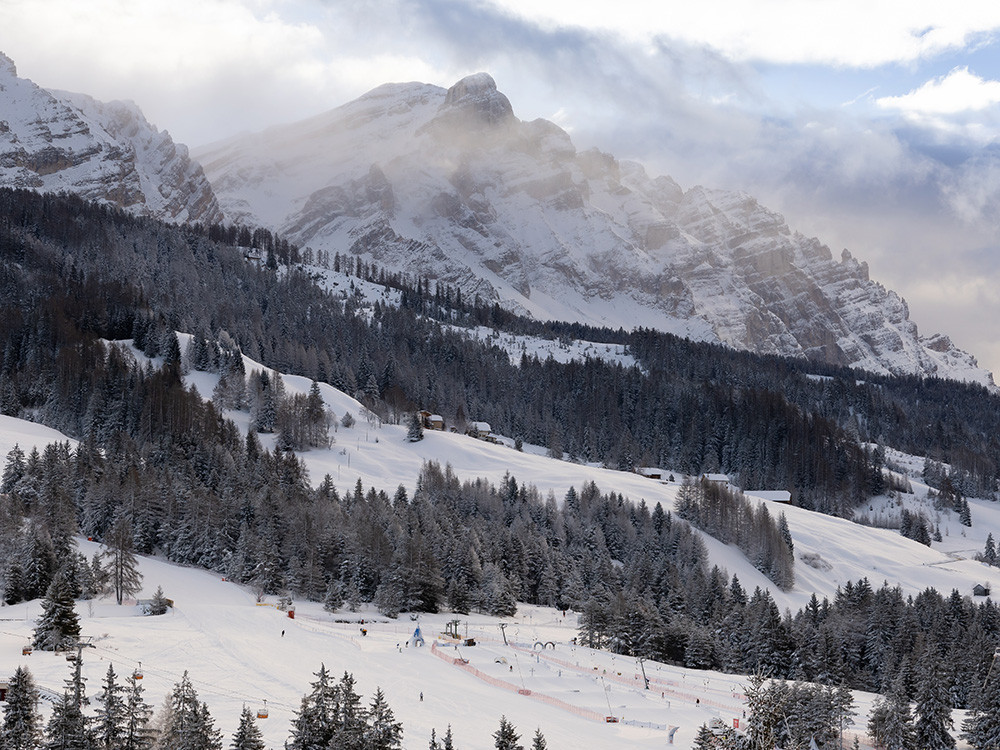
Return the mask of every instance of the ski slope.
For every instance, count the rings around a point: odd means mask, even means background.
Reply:
[[[322,662],[335,678],[352,672],[366,704],[380,685],[404,731],[403,747],[412,750],[427,748],[432,727],[441,736],[450,723],[457,747],[472,750],[493,748],[492,736],[503,714],[518,728],[525,746],[539,727],[552,748],[661,748],[667,745],[670,727],[677,726],[674,746],[690,747],[698,727],[716,716],[728,723],[743,717],[743,678],[644,662],[651,689],[645,690],[637,660],[575,646],[577,615],[523,604],[515,617],[506,619],[506,645],[497,618],[485,616],[421,615],[418,621],[388,619],[370,611],[326,613],[318,603],[296,602],[294,619],[276,608],[273,596],[259,605],[252,591],[204,571],[140,557],[144,599],[160,586],[176,605],[165,616],[142,617],[138,606],[116,606],[112,598],[76,603],[84,638],[93,646],[82,651],[88,696],[94,698],[110,663],[122,681],[141,665],[146,700],[158,710],[185,670],[229,743],[244,704],[255,710],[267,701],[268,718],[258,721],[268,747],[279,750],[288,737],[294,714]],[[37,651],[25,657],[20,648],[30,640],[40,601],[0,608],[0,679],[11,675],[18,664],[26,665],[45,694],[61,691],[72,667],[62,655]],[[435,640],[451,619],[459,619],[459,635],[475,639],[476,646],[457,648]],[[426,642],[424,647],[406,645],[417,625]],[[80,539],[79,550],[90,558],[100,545]],[[867,713],[872,696],[858,694],[859,712]]]

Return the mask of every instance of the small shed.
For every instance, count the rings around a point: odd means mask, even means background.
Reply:
[[[982,584],[978,583],[973,586],[973,596],[990,596],[990,588],[989,584]]]
[[[432,414],[425,419],[425,428],[433,430],[444,431],[445,427],[445,423],[442,415]]]
[[[744,492],[745,496],[772,502],[786,504],[791,504],[791,495],[790,491],[776,490],[771,491],[767,490],[749,490]]]
[[[663,476],[663,472],[660,468],[654,467],[637,467],[635,470],[636,473],[647,478],[657,480],[662,480]]]
[[[729,484],[729,478],[727,474],[713,473],[702,474],[702,480],[715,484]]]

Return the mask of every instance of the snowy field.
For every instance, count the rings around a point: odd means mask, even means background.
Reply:
[[[526,745],[539,726],[553,748],[658,748],[667,746],[670,728],[677,725],[674,746],[690,747],[698,726],[716,716],[728,723],[742,718],[742,678],[645,663],[651,690],[644,690],[636,661],[574,646],[576,615],[522,605],[505,632],[512,645],[504,645],[498,619],[477,615],[460,617],[460,632],[478,641],[472,648],[430,648],[450,614],[392,621],[370,612],[328,614],[316,603],[297,602],[294,620],[271,606],[258,606],[252,593],[211,573],[143,559],[144,589],[138,597],[149,597],[159,584],[177,607],[162,618],[140,618],[136,607],[118,607],[108,600],[78,604],[85,634],[95,646],[84,654],[89,693],[93,696],[110,661],[122,678],[142,663],[148,702],[158,707],[185,669],[229,741],[244,704],[256,709],[266,698],[270,716],[260,724],[270,748],[282,748],[293,715],[321,662],[336,676],[352,672],[366,701],[380,685],[405,729],[404,748],[426,748],[432,726],[440,736],[451,723],[458,748],[492,748],[492,736],[503,713],[516,725]],[[896,530],[872,528],[790,506],[772,506],[772,513],[785,512],[796,550],[796,586],[786,593],[776,589],[737,549],[705,536],[711,562],[737,574],[746,590],[767,586],[781,609],[799,610],[813,594],[833,598],[839,585],[867,576],[875,588],[886,581],[913,595],[931,586],[946,594],[954,588],[967,595],[975,582],[1000,590],[1000,570],[974,561],[989,532],[1000,539],[1000,505],[970,498],[974,527],[963,527],[954,512],[934,510],[919,479],[922,460],[889,451],[891,460],[908,475],[914,494],[872,499],[867,513],[887,519],[904,507],[923,510],[941,528],[943,540],[928,547],[901,537]],[[507,473],[561,499],[569,487],[593,480],[602,491],[618,491],[633,501],[672,508],[678,486],[632,474],[547,458],[543,448],[527,445],[518,453],[509,439],[499,446],[454,433],[425,431],[424,441],[408,443],[405,428],[366,417],[361,403],[329,386],[320,384],[327,406],[338,420],[348,410],[358,419],[354,427],[337,429],[331,448],[301,453],[315,485],[328,473],[343,493],[358,482],[391,492],[402,483],[411,494],[424,461],[449,464],[461,479],[484,477],[497,484]],[[66,660],[46,652],[20,656],[41,607],[35,602],[0,608],[0,678],[11,675],[19,662],[28,665],[42,688],[59,691],[69,672]],[[17,444],[26,451],[68,438],[40,425],[0,416],[0,455]],[[185,380],[207,398],[218,380],[215,374],[192,372]],[[310,380],[283,375],[287,391],[308,393]],[[418,623],[428,643],[423,649],[404,645]],[[859,723],[867,716],[872,697],[857,693]],[[245,431],[250,419],[246,412],[227,413]],[[90,558],[97,546],[81,540],[80,549]],[[247,372],[261,366],[246,359]],[[273,445],[273,437],[261,435],[264,445]]]
[[[253,593],[214,574],[141,557],[144,582],[139,598],[150,597],[159,584],[176,607],[162,617],[141,617],[137,606],[115,606],[113,599],[76,603],[84,638],[94,646],[83,650],[88,695],[94,697],[110,663],[121,680],[141,667],[147,702],[158,708],[186,669],[201,700],[206,702],[228,745],[244,705],[257,709],[267,701],[268,719],[257,720],[269,748],[280,749],[288,737],[293,716],[322,662],[337,679],[346,671],[354,675],[366,704],[380,685],[404,730],[404,749],[426,749],[432,727],[441,735],[451,723],[457,747],[467,750],[488,750],[502,714],[518,728],[525,745],[538,727],[552,748],[661,748],[668,745],[670,727],[677,727],[673,745],[690,748],[698,726],[718,716],[728,724],[743,717],[742,678],[645,662],[650,689],[645,691],[637,660],[574,646],[576,615],[522,604],[516,617],[507,619],[505,646],[498,619],[484,616],[422,615],[416,623],[405,616],[392,621],[370,611],[327,613],[316,603],[296,602],[294,620],[274,607],[274,598],[259,606]],[[23,657],[20,648],[28,643],[41,606],[38,601],[0,608],[0,676],[10,676],[19,663],[27,666],[44,692],[61,691],[71,667],[63,656],[38,651]],[[459,619],[459,634],[476,640],[476,646],[456,648],[434,641],[451,619]],[[418,625],[425,640],[423,648],[405,645]],[[89,557],[99,548],[97,544],[80,540],[80,550]],[[859,709],[867,714],[871,696],[858,694]]]

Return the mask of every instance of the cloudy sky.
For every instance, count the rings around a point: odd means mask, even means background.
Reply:
[[[4,0],[0,7],[0,49],[15,61],[20,75],[46,87],[84,92],[101,99],[133,99],[156,125],[191,146],[326,111],[384,82],[417,80],[447,86],[470,72],[489,71],[522,119],[549,118],[569,130],[579,148],[595,146],[645,163],[651,172],[670,174],[686,188],[699,184],[747,191],[783,214],[793,227],[869,262],[872,276],[905,297],[923,334],[943,331],[1000,375],[1000,4],[995,1],[927,2],[920,0],[702,0],[698,3],[642,0],[478,0],[170,0]]]

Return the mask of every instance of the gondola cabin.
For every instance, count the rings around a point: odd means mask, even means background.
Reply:
[[[141,667],[141,662],[139,662],[138,667],[134,670],[133,675],[133,679],[137,681],[142,680],[144,676]]]
[[[267,719],[269,714],[267,709],[266,700],[264,700],[263,706],[257,709],[257,719]]]

